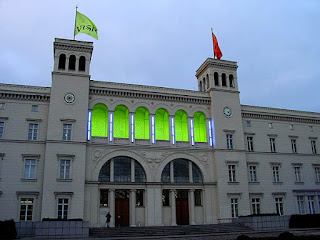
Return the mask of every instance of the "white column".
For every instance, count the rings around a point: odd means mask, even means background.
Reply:
[[[172,226],[176,226],[177,225],[176,220],[176,204],[175,191],[176,191],[175,189],[171,189],[170,191],[171,205],[171,224]]]
[[[111,159],[110,162],[110,182],[114,182],[114,159]]]
[[[135,160],[133,159],[131,159],[131,182],[135,182]]]
[[[173,161],[171,161],[170,164],[170,182],[173,183],[174,183],[174,174]]]
[[[188,162],[189,166],[189,183],[193,183],[193,179],[192,166],[192,162],[190,161]]]
[[[190,189],[192,190],[189,190],[189,195],[190,203],[189,202],[190,209],[189,207],[190,211],[190,225],[195,225],[195,199],[194,194],[195,190],[194,189]]]
[[[130,204],[129,208],[130,214],[130,227],[136,227],[135,220],[136,222],[136,212],[135,203],[136,191],[132,189],[130,191]]]
[[[115,189],[109,189],[109,211],[111,215],[110,223],[110,227],[115,227],[115,216],[116,218],[115,213]]]

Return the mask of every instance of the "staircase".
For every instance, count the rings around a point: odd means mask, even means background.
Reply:
[[[90,228],[89,235],[94,238],[108,238],[112,239],[116,238],[118,239],[123,238],[121,239],[144,237],[154,237],[177,236],[198,235],[196,236],[207,235],[212,235],[216,234],[225,233],[244,232],[251,231],[251,229],[245,226],[237,224],[227,223],[226,224],[204,225],[196,225],[172,226],[150,227],[131,227],[109,228]]]

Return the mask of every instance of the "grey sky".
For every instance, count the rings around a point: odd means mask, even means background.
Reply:
[[[76,4],[79,4],[79,11],[89,17],[97,25],[99,41],[83,34],[77,35],[76,40],[94,41],[94,49],[91,67],[91,76],[93,80],[118,82],[197,90],[195,71],[207,57],[213,57],[210,29],[212,26],[223,54],[222,60],[238,61],[238,78],[240,90],[241,103],[244,104],[320,112],[319,96],[320,82],[320,0],[289,0],[285,1],[277,0],[260,1],[254,0],[221,1],[211,0],[103,0],[99,1],[77,0],[0,0],[0,18],[1,24],[0,39],[0,82],[5,83],[45,86],[51,86],[51,73],[53,66],[53,42],[55,37],[72,39]]]

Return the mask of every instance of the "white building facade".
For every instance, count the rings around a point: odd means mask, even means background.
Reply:
[[[44,218],[81,218],[89,222],[91,227],[104,226],[107,212],[112,213],[111,226],[153,226],[209,224],[224,222],[236,217],[253,214],[276,213],[282,215],[320,213],[320,113],[315,113],[244,105],[240,105],[237,74],[237,63],[209,58],[196,71],[199,91],[195,91],[97,81],[90,80],[90,66],[93,44],[88,42],[60,39],[54,39],[54,67],[51,87],[42,87],[0,84],[0,220],[11,219],[18,221],[39,221]]]

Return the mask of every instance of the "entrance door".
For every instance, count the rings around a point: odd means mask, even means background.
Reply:
[[[129,192],[126,190],[116,190],[115,193],[115,227],[125,226],[129,226]]]
[[[176,215],[177,225],[189,225],[189,215],[188,196],[188,191],[177,191],[176,204]]]

